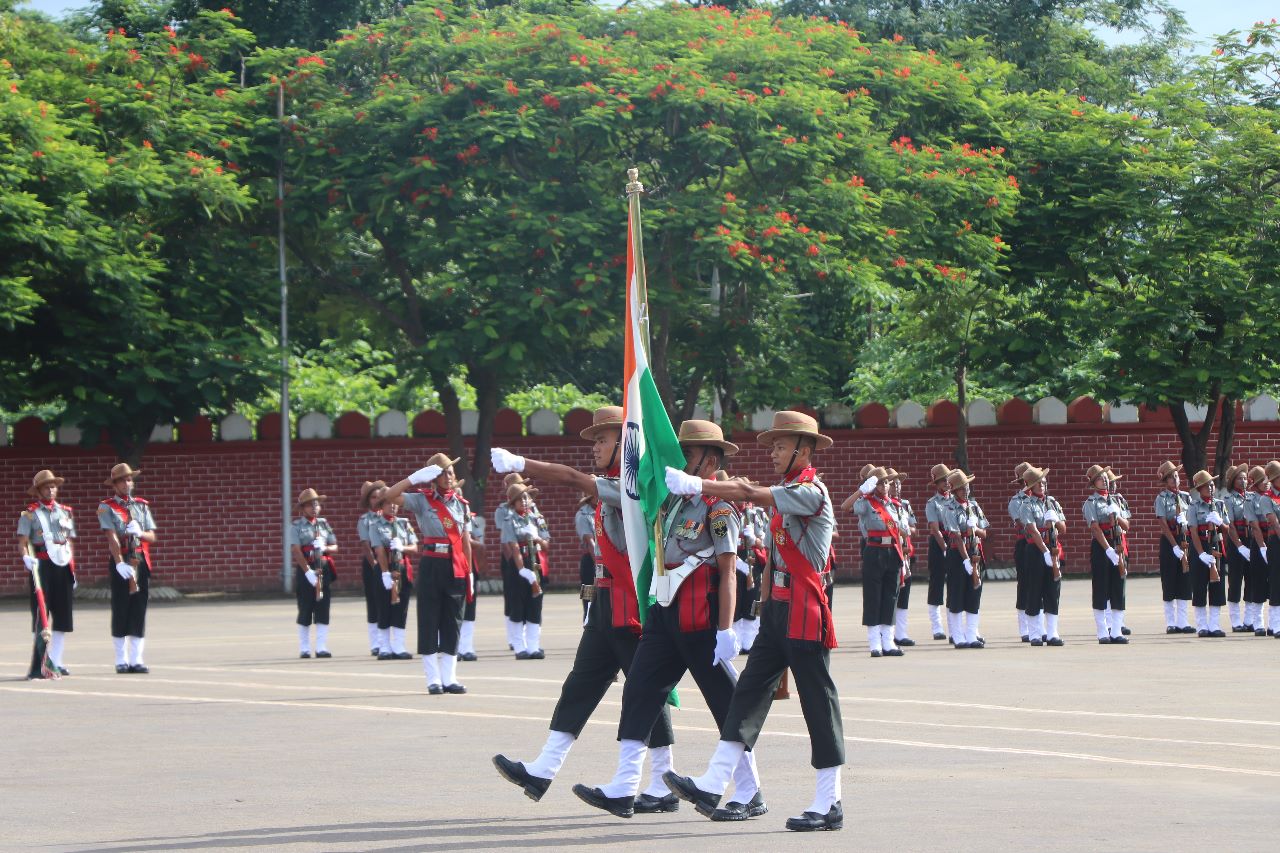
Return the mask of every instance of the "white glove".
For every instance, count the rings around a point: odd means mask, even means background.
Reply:
[[[1184,555],[1183,549],[1179,546],[1175,545],[1172,549],[1174,555],[1177,559],[1181,560]]]
[[[312,543],[312,549],[316,551],[322,551],[325,547],[326,543],[323,538],[315,538]]]
[[[1238,551],[1241,557],[1247,561],[1251,560],[1251,552],[1250,548],[1244,545],[1238,546]]]
[[[444,471],[439,465],[429,465],[410,474],[408,478],[411,484],[418,485],[423,485],[431,482],[438,478]]]
[[[735,566],[737,571],[745,575],[750,573],[751,570],[749,565],[745,561],[740,558],[736,558]]]
[[[125,528],[125,532],[130,535],[136,536],[140,536],[143,532],[136,520],[130,520]]]
[[[1053,553],[1049,550],[1043,551],[1043,558],[1046,566],[1052,567],[1053,563]]]
[[[519,576],[527,581],[531,585],[535,583],[536,577],[532,570],[528,568],[523,568],[518,571]]]
[[[968,575],[973,575],[973,568],[972,563],[970,559],[965,559],[963,562],[963,567]]]
[[[1206,552],[1201,552],[1198,556],[1202,563],[1207,566],[1213,566],[1215,561],[1213,556]]]
[[[1106,549],[1106,555],[1110,560],[1114,566],[1118,566],[1120,562],[1120,556],[1113,546]]]
[[[1187,524],[1187,520],[1185,512],[1181,512],[1176,516],[1175,521],[1180,525],[1184,526]]]
[[[314,570],[308,569],[305,573],[306,580],[314,587],[317,583],[318,578]]]
[[[731,629],[716,631],[716,644],[712,664],[713,666],[730,661],[740,652],[740,644],[735,632]]]
[[[383,585],[386,590],[391,590],[393,586],[393,580],[389,572],[381,572],[381,578]]]
[[[36,558],[28,554],[29,555],[23,555],[23,564],[27,571],[33,572],[39,567],[39,560]]]
[[[403,550],[403,544],[397,536],[390,539],[388,546],[390,550],[399,552]]]
[[[1046,512],[1044,517],[1046,522],[1055,523],[1063,520],[1059,514],[1054,510],[1050,510]]]
[[[869,477],[863,482],[859,488],[860,493],[867,496],[873,492],[878,482],[878,477],[873,475]]]
[[[1222,526],[1225,522],[1219,513],[1215,510],[1206,515],[1206,521],[1217,526]]]
[[[512,472],[523,472],[525,467],[525,457],[513,454],[502,448],[491,448],[491,465],[495,472],[504,474]]]
[[[134,569],[129,563],[121,561],[115,565],[115,570],[123,579],[128,580],[134,575]]]
[[[702,493],[703,485],[702,479],[671,467],[667,467],[665,479],[668,490],[673,494],[680,496],[695,496]]]
[[[1268,562],[1267,561],[1267,556],[1268,548],[1265,546],[1259,546],[1259,553],[1264,563]]]

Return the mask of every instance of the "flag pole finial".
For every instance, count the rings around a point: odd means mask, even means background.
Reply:
[[[644,188],[638,179],[638,169],[634,167],[627,169],[627,174],[628,182],[626,186],[626,191],[628,194],[639,193],[644,193]]]

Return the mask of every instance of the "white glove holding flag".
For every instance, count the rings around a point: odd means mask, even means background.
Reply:
[[[314,570],[309,569],[305,572],[305,576],[308,582],[314,587],[317,583],[317,576]]]
[[[1187,519],[1185,511],[1178,513],[1175,520],[1181,526],[1187,526]]]
[[[536,577],[530,568],[523,568],[518,571],[519,576],[527,581],[531,585],[535,583]]]
[[[1251,560],[1251,549],[1243,544],[1237,547],[1240,555],[1244,560],[1249,561]]]
[[[1120,556],[1114,547],[1108,547],[1106,551],[1106,555],[1113,564],[1114,566],[1118,566],[1120,562]]]
[[[745,575],[749,574],[751,570],[749,565],[745,561],[740,558],[736,558],[735,566],[737,571]]]
[[[859,488],[860,493],[867,496],[873,492],[879,480],[877,476],[872,475],[863,482]]]
[[[1206,515],[1206,521],[1217,526],[1221,526],[1225,524],[1224,520],[1218,512],[1215,509]]]
[[[408,478],[410,483],[416,485],[423,485],[431,482],[438,478],[444,471],[439,465],[429,465],[410,474]]]
[[[702,493],[703,485],[702,479],[671,467],[667,467],[665,478],[668,491],[679,496],[695,496]]]
[[[1214,565],[1215,561],[1212,555],[1206,552],[1202,552],[1198,555],[1201,562],[1205,565],[1211,567]]]
[[[963,562],[963,567],[968,575],[973,575],[973,568],[972,563],[970,559],[965,559]]]
[[[731,629],[716,631],[716,645],[712,663],[714,667],[722,662],[728,662],[735,658],[740,651],[740,644],[735,632]]]
[[[1044,561],[1046,566],[1052,567],[1053,563],[1053,556],[1051,550],[1045,550],[1043,554]]]
[[[28,554],[23,556],[23,564],[27,571],[34,572],[39,566],[39,560]]]
[[[1181,560],[1184,555],[1183,549],[1179,546],[1175,545],[1172,549],[1174,555],[1177,559]]]
[[[382,572],[381,575],[382,584],[386,590],[391,590],[393,586],[393,580],[390,572]]]
[[[502,448],[491,448],[491,467],[498,473],[523,472],[525,467],[525,457],[513,454]]]
[[[115,565],[115,569],[122,578],[127,581],[134,575],[134,569],[129,563],[121,561]]]
[[[322,551],[325,547],[325,540],[322,538],[315,538],[312,543],[312,549],[315,551]]]
[[[143,532],[136,520],[130,520],[124,529],[126,533],[133,536],[140,536]]]

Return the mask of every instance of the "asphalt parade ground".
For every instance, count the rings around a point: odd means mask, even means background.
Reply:
[[[361,599],[335,600],[330,660],[298,660],[292,600],[153,603],[148,620],[147,675],[115,674],[105,605],[79,605],[63,662],[72,674],[56,682],[25,682],[31,644],[24,601],[0,605],[0,715],[4,728],[0,848],[7,850],[380,850],[617,849],[947,851],[1144,851],[1200,849],[1272,849],[1280,782],[1280,641],[1240,633],[1217,639],[1165,635],[1158,580],[1145,578],[1129,583],[1130,646],[1097,645],[1086,581],[1063,585],[1062,648],[1032,648],[1017,641],[1012,583],[988,583],[983,602],[984,650],[958,650],[930,638],[921,587],[910,611],[915,646],[902,658],[869,658],[857,587],[838,587],[834,609],[841,644],[831,658],[844,712],[847,760],[843,776],[844,831],[816,835],[787,833],[784,819],[805,809],[814,790],[808,743],[797,697],[775,703],[756,752],[770,814],[745,823],[710,823],[684,804],[678,813],[621,819],[590,809],[569,792],[575,781],[601,785],[613,775],[621,683],[611,690],[542,802],[533,803],[492,769],[492,754],[534,759],[580,634],[580,603],[570,594],[548,595],[541,661],[516,661],[506,649],[498,597],[480,599],[476,662],[458,666],[467,696],[427,696],[420,660],[377,662],[368,653]],[[675,721],[677,772],[701,773],[718,737],[696,687],[686,678]]]

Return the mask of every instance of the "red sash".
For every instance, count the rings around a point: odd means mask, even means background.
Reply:
[[[127,508],[119,503],[116,497],[112,496],[104,501],[114,511],[118,514],[126,526],[132,519],[131,514]],[[150,543],[143,539],[139,538],[141,550],[146,562],[149,571],[154,571],[149,548]]]
[[[837,647],[833,618],[819,571],[805,557],[784,526],[782,514],[775,511],[769,524],[773,541],[791,579],[791,586],[785,589],[774,587],[769,595],[780,601],[790,601],[787,638],[797,640],[820,641],[828,649]],[[809,468],[801,472],[792,482],[802,483],[814,481],[816,474],[815,469]]]
[[[612,615],[611,619],[613,628],[624,628],[639,636],[642,630],[639,618],[638,600],[628,555],[618,550],[604,530],[602,516],[604,501],[598,501],[595,510],[596,536],[602,562],[610,576],[608,585]],[[599,588],[605,585],[597,584]]]
[[[904,558],[901,539],[901,532],[896,519],[890,513],[884,501],[873,493],[865,497],[881,521],[893,542],[894,549],[900,560]]]
[[[470,573],[470,567],[463,546],[462,534],[456,521],[446,506],[432,490],[420,490],[420,492],[437,515],[450,545],[450,552],[454,575],[458,579],[467,579]],[[474,600],[474,593],[468,584],[467,601]]]

